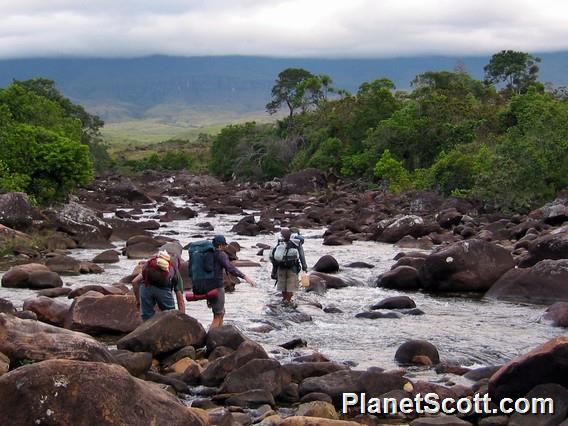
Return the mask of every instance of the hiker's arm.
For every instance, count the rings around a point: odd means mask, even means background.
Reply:
[[[183,292],[179,291],[175,291],[176,298],[178,307],[178,310],[184,313],[185,313],[185,301],[183,296]]]
[[[257,286],[256,285],[255,281],[251,278],[246,275],[237,268],[230,262],[227,254],[223,252],[219,252],[218,251],[219,255],[218,259],[223,267],[227,272],[236,276],[243,279],[253,287]]]
[[[136,299],[136,303],[139,308],[140,305],[140,286],[142,279],[142,274],[138,274],[132,281],[133,291]]]
[[[308,270],[307,265],[305,258],[304,249],[303,251],[303,247],[300,243],[299,249],[298,247],[300,261],[301,263],[302,269],[305,273]]]

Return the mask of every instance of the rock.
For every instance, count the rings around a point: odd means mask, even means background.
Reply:
[[[211,353],[216,347],[221,346],[228,347],[235,350],[246,340],[248,339],[238,328],[233,325],[223,325],[223,326],[210,330],[207,334],[206,340],[207,352]]]
[[[377,277],[376,285],[379,287],[400,290],[415,290],[420,288],[421,284],[418,271],[414,268],[409,266],[400,266]]]
[[[34,243],[32,237],[24,233],[5,226],[0,224],[0,245],[6,245],[10,248],[12,253],[17,254],[35,255],[29,257],[34,257],[37,253],[35,250]]]
[[[329,234],[324,236],[324,240],[322,244],[325,246],[335,246],[350,245],[353,243],[353,239],[349,236],[347,234],[343,233],[344,234]]]
[[[53,298],[64,296],[67,296],[72,290],[71,288],[67,287],[60,287],[58,288],[49,288],[38,291],[38,296],[43,296]]]
[[[97,263],[117,263],[120,261],[118,252],[114,250],[107,250],[94,257],[92,262]]]
[[[300,402],[305,403],[305,402],[318,401],[323,401],[327,402],[332,403],[332,400],[330,396],[324,393],[317,392],[313,392],[305,395],[301,398]]]
[[[329,255],[324,255],[315,264],[312,269],[317,272],[328,273],[334,273],[339,271],[339,265],[337,261],[333,256]]]
[[[488,367],[483,367],[472,370],[463,375],[464,377],[472,381],[476,382],[485,379],[489,379],[493,374],[499,370],[503,366],[486,366]]]
[[[557,425],[567,418],[568,412],[568,389],[557,384],[552,383],[539,385],[535,387],[524,397],[533,402],[537,398],[550,399],[554,402],[552,404],[553,414],[527,414],[513,413],[510,418],[509,425],[514,426],[534,426]]]
[[[268,356],[262,347],[257,343],[250,340],[244,340],[236,351],[228,355],[219,358],[209,363],[204,370],[201,377],[202,383],[206,386],[217,386],[222,383],[229,373],[241,367],[253,359],[267,359]]]
[[[308,168],[301,171],[285,175],[281,181],[281,191],[286,194],[306,194],[318,191],[325,187],[326,183],[323,173],[320,170],[312,168]]]
[[[418,249],[427,250],[432,248],[434,244],[431,238],[427,236],[421,237],[417,239],[411,236],[407,235],[399,240],[399,241],[395,243],[398,247],[403,248],[411,248]]]
[[[550,225],[557,225],[562,223],[568,220],[568,194],[564,193],[559,197],[552,202],[547,204],[539,209],[533,211],[528,215],[532,218],[539,219]]]
[[[235,352],[235,350],[228,347],[222,346],[218,346],[209,354],[208,358],[209,362],[215,361],[215,360]]]
[[[516,398],[522,397],[537,385],[551,383],[555,383],[568,388],[568,365],[566,361],[568,357],[568,337],[563,336],[553,339],[524,355],[510,361],[500,368],[491,378],[489,382],[488,391],[492,398],[499,400],[505,397]]]
[[[195,360],[197,355],[194,346],[187,346],[180,349],[169,356],[163,360],[162,359],[162,364],[164,368],[168,368],[175,363],[180,360],[184,358],[190,358]]]
[[[339,418],[334,406],[331,403],[323,401],[312,401],[303,403],[299,406],[296,412],[296,416],[301,416],[316,417],[320,418],[338,420]]]
[[[116,363],[127,369],[129,373],[136,377],[144,375],[150,368],[152,364],[152,354],[148,352],[133,352],[115,349],[110,351],[115,360]]]
[[[89,336],[32,320],[21,319],[4,314],[0,314],[0,351],[10,358],[12,362],[27,360],[38,361],[55,358],[80,360],[80,361],[113,362],[112,356],[105,346]]]
[[[1,283],[3,287],[12,288],[32,288],[37,289],[59,287],[63,285],[62,281],[58,274],[51,272],[46,266],[41,264],[31,263],[10,268],[2,277]]]
[[[139,189],[133,182],[128,179],[122,179],[122,180],[109,186],[105,187],[105,194],[109,197],[119,197],[130,202],[136,202],[142,204],[151,204],[155,202],[155,201]]]
[[[429,255],[420,271],[419,277],[423,288],[430,291],[448,291],[481,292],[487,291],[503,274],[514,267],[514,261],[509,251],[495,244],[480,240],[469,240],[455,243],[435,253]]]
[[[231,232],[235,232],[239,235],[251,236],[255,236],[259,234],[261,230],[259,226],[256,222],[253,215],[249,215],[242,218],[237,224],[232,227]]]
[[[548,308],[545,313],[544,318],[548,320],[551,320],[554,326],[563,327],[568,327],[568,302],[557,302]]]
[[[276,398],[282,393],[282,389],[291,382],[290,374],[282,367],[278,361],[271,359],[253,359],[234,371],[228,374],[220,388],[220,393],[240,393],[255,389],[264,389],[270,392]]]
[[[331,275],[318,272],[314,272],[309,274],[309,285],[305,290],[309,292],[314,292],[318,294],[323,294],[328,288],[335,289],[344,288],[350,286],[357,286],[363,284],[354,279],[343,276],[337,275]]]
[[[10,361],[10,360],[7,356],[0,352],[0,377],[9,371]]]
[[[350,263],[345,265],[345,267],[350,268],[359,268],[372,269],[376,266],[367,263],[365,262],[352,262]]]
[[[79,261],[69,256],[65,255],[57,255],[52,257],[48,257],[46,261],[46,266],[52,271],[57,273],[61,275],[79,275],[81,271],[81,265]]]
[[[422,356],[426,357],[432,362],[429,364],[438,364],[440,360],[437,348],[429,342],[422,340],[409,340],[401,345],[397,350],[395,356],[396,361],[401,364],[425,364],[420,360],[416,360],[415,357]]]
[[[120,339],[117,343],[117,349],[124,349],[136,352],[150,352],[156,356],[172,352],[186,346],[202,347],[205,343],[206,334],[202,325],[196,320],[176,310],[170,310],[157,313],[129,334]]]
[[[365,312],[359,313],[355,315],[356,318],[377,319],[398,319],[402,317],[397,313],[395,312],[390,312],[386,313],[378,312],[374,311],[376,312]]]
[[[406,296],[396,296],[394,297],[390,297],[382,300],[376,304],[370,308],[374,310],[381,309],[411,309],[416,307],[415,303],[410,297]]]
[[[141,324],[141,320],[137,306],[135,297],[124,295],[105,295],[95,292],[89,292],[76,298],[69,309],[69,313],[64,326],[69,329],[93,334],[108,333],[128,333],[133,331]]]
[[[167,392],[132,376],[122,366],[92,362],[82,362],[57,359],[24,366],[0,377],[0,398],[3,402],[0,406],[0,418],[9,419],[12,424],[91,424],[118,424],[139,425],[146,424],[205,425],[206,421],[198,415],[197,411],[185,406],[176,398]],[[97,398],[97,404],[93,404],[93,397],[104,395],[104,398]]]
[[[283,367],[290,375],[293,382],[300,383],[305,379],[311,377],[319,377],[334,372],[348,369],[347,365],[331,362],[303,362],[299,363],[294,363],[284,364]]]
[[[297,362],[303,363],[306,362],[330,362],[329,358],[318,352],[312,352],[311,354],[299,356],[292,359],[292,361]]]
[[[271,392],[267,390],[263,389],[256,389],[241,393],[235,394],[226,399],[225,402],[226,405],[242,407],[257,407],[262,405],[267,404],[272,407],[276,406],[274,398]]]
[[[408,266],[413,268],[417,271],[419,271],[422,266],[423,266],[425,262],[425,258],[423,257],[405,256],[399,259],[398,259],[396,263],[390,268],[390,270],[394,270],[400,266]]]
[[[63,326],[66,316],[69,310],[69,306],[66,304],[47,297],[39,297],[25,300],[23,304],[23,310],[34,312],[36,315],[38,320],[49,324],[61,327]]]
[[[454,226],[458,225],[461,221],[463,214],[454,208],[449,208],[438,213],[436,217],[437,222],[441,227],[446,229],[450,229]]]
[[[343,420],[339,420],[323,419],[318,417],[296,416],[288,417],[277,423],[280,426],[358,426],[361,424],[356,422]]]
[[[57,230],[65,233],[69,235],[76,241],[82,244],[86,242],[101,241],[108,241],[113,229],[92,210],[73,201],[72,201],[56,209],[49,210],[47,214],[53,222]]]
[[[57,233],[45,239],[45,245],[48,251],[75,249],[77,247],[77,243],[66,235],[61,233]]]
[[[16,309],[13,304],[9,300],[2,298],[0,298],[0,313],[10,314],[14,314],[16,311]]]
[[[158,252],[159,245],[152,244],[143,242],[131,245],[130,245],[125,248],[124,252],[128,259],[145,259],[150,257]]]
[[[568,227],[564,227],[549,234],[537,238],[531,241],[528,245],[529,254],[520,261],[519,266],[524,268],[532,266],[542,260],[549,259],[553,260],[564,259],[568,259]]]
[[[33,207],[27,195],[22,192],[8,192],[10,193],[0,194],[0,224],[20,231],[29,229],[28,228],[33,224],[34,220],[38,220],[45,219],[35,207]]]
[[[566,284],[568,281],[568,259],[562,260],[544,260],[539,262],[534,266],[530,268],[516,268],[509,271],[502,276],[491,288],[485,295],[486,298],[493,299],[536,304],[551,304],[558,301],[568,301],[568,287]]]
[[[472,423],[461,419],[455,416],[449,415],[443,415],[435,417],[422,417],[414,420],[410,422],[410,426],[472,426]]]
[[[383,231],[378,236],[377,240],[382,242],[395,243],[407,235],[417,238],[427,234],[426,228],[424,224],[424,221],[421,217],[413,215],[405,215],[397,218],[385,227]]]
[[[68,295],[68,299],[73,299],[83,295],[89,292],[94,292],[99,293],[103,295],[123,295],[124,291],[120,287],[111,285],[103,285],[93,284],[91,285],[86,285],[79,287],[71,289]]]
[[[154,220],[139,221],[111,218],[104,221],[111,226],[113,231],[111,237],[112,241],[127,240],[131,237],[141,235],[150,235],[147,231],[160,229],[160,223]],[[104,247],[108,249],[113,247]]]
[[[307,342],[303,339],[299,338],[296,338],[280,345],[277,345],[285,349],[290,350],[300,347],[305,347],[307,346]]]

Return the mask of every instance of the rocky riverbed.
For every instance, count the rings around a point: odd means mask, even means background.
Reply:
[[[139,392],[153,393],[152,382],[178,395],[179,399],[154,391],[173,405],[171,424],[178,424],[176,411],[186,424],[336,424],[340,391],[366,391],[376,396],[395,391],[400,396],[434,388],[437,393],[464,396],[492,391],[501,396],[513,391],[521,397],[540,384],[561,397],[565,395],[548,382],[567,386],[565,327],[568,297],[568,200],[561,195],[555,202],[529,214],[509,217],[486,212],[460,199],[442,199],[433,193],[416,193],[397,197],[377,191],[359,191],[355,185],[326,191],[317,172],[309,171],[258,187],[225,185],[209,177],[146,175],[135,181],[111,175],[80,191],[70,203],[44,211],[36,211],[21,194],[0,195],[0,220],[4,242],[13,252],[2,259],[7,264],[19,264],[2,276],[0,334],[7,373],[0,377],[0,394],[9,395],[16,380],[37,375],[36,390],[51,391],[54,385],[36,371],[59,374],[71,383],[96,374],[132,388],[132,398]],[[259,283],[258,289],[239,284],[227,297],[226,327],[216,333],[205,333],[211,315],[204,302],[188,303],[186,314],[162,313],[151,323],[140,324],[127,277],[138,261],[171,239],[184,243],[223,232],[234,243],[234,262],[252,261],[245,271]],[[282,308],[279,304],[263,249],[274,243],[279,226],[298,226],[303,231],[310,272],[310,286],[297,296],[297,309]],[[52,413],[58,413],[56,424],[92,419],[112,406],[86,407],[74,415],[54,396]],[[115,412],[120,422],[146,424],[162,410],[149,408],[140,413]],[[14,421],[49,421],[50,415],[38,405],[23,418],[6,408],[2,415],[13,416]],[[367,424],[381,424],[384,418],[349,414],[346,418]],[[537,366],[531,380],[515,381],[524,364]],[[111,392],[103,381],[86,385],[80,392]],[[40,393],[23,391],[22,401],[32,404]],[[412,415],[388,420],[417,424]],[[465,419],[476,424],[491,421],[474,415]],[[91,341],[78,331],[91,334],[104,344]],[[127,375],[111,366],[118,363],[128,369]],[[545,353],[550,363],[534,363]],[[541,346],[537,354],[520,357]],[[155,407],[167,403],[157,398]],[[133,398],[119,403],[136,404]]]

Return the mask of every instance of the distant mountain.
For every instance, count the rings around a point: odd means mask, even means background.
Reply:
[[[453,70],[459,62],[476,78],[482,78],[484,65],[488,63],[490,57],[423,57],[380,59],[307,59],[228,56],[224,57],[177,57],[154,56],[134,59],[25,59],[0,61],[0,87],[6,86],[14,79],[22,80],[40,76],[55,80],[62,92],[73,100],[82,104],[108,121],[121,121],[140,118],[161,118],[162,111],[177,107],[203,111],[214,110],[230,111],[240,114],[262,111],[270,96],[270,90],[278,73],[288,67],[302,67],[314,73],[324,73],[331,76],[336,87],[354,91],[363,82],[383,77],[391,78],[400,89],[409,88],[411,80],[419,73],[430,70]],[[561,85],[568,85],[568,52],[536,54],[542,58],[540,77],[542,81]]]

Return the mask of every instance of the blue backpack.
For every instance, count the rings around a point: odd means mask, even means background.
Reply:
[[[190,243],[187,247],[189,254],[189,260],[188,265],[189,271],[189,276],[193,284],[193,293],[198,294],[204,294],[216,287],[215,270],[215,249],[211,241],[206,240]]]

